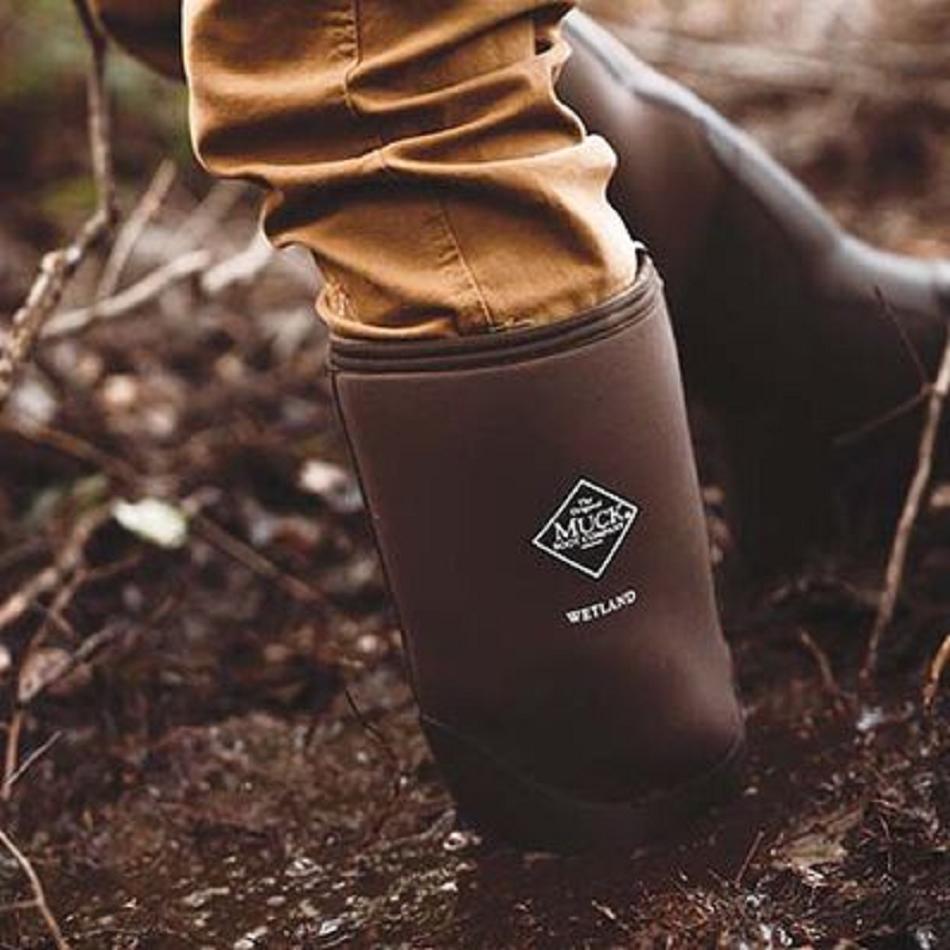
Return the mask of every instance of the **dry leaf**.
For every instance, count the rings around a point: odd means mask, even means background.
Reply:
[[[186,543],[188,535],[188,519],[182,510],[166,502],[151,497],[132,503],[118,500],[113,508],[113,516],[127,530],[148,542],[157,546],[168,549],[179,549]]]
[[[17,697],[20,703],[28,703],[44,690],[48,685],[61,677],[69,667],[71,660],[71,653],[61,648],[46,648],[36,650],[28,655],[20,671],[18,679]]]

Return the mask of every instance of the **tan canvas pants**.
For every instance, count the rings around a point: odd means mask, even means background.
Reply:
[[[630,285],[637,265],[632,241],[605,196],[616,158],[604,140],[586,134],[575,116],[557,99],[553,82],[568,53],[557,26],[572,4],[537,0],[197,0],[152,0],[97,0],[103,21],[129,49],[171,74],[181,69],[175,39],[181,34],[193,140],[200,159],[215,175],[250,179],[266,187],[265,227],[277,245],[300,243],[311,250],[326,282],[317,308],[337,335],[404,338],[464,334],[557,321],[602,302]]]

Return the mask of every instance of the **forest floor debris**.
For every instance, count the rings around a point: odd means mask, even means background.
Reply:
[[[254,212],[242,190],[219,185],[195,201],[186,182],[161,165],[134,216],[136,236],[113,265],[133,288],[189,254],[220,263],[212,291],[195,269],[122,306],[118,277],[82,267],[64,305],[83,320],[81,331],[48,335],[14,393],[0,430],[0,614],[4,635],[0,674],[9,725],[1,826],[37,879],[10,848],[0,856],[0,947],[42,948],[54,933],[37,897],[72,948],[370,947],[833,946],[936,948],[950,938],[950,804],[946,683],[950,510],[944,485],[923,505],[900,601],[879,656],[878,692],[861,694],[857,682],[883,564],[830,566],[777,587],[751,619],[730,581],[729,532],[719,520],[722,489],[706,486],[724,602],[752,739],[744,794],[671,845],[627,856],[564,859],[520,853],[459,825],[418,729],[405,679],[396,624],[334,416],[324,372],[326,341],[313,316],[305,260],[265,253],[253,237]],[[950,235],[924,224],[908,238],[906,215],[932,221],[935,189],[926,176],[894,179],[873,194],[835,187],[831,153],[804,155],[800,167],[846,220],[893,246],[950,253]],[[815,105],[792,97],[752,97],[731,103],[777,140],[813,123]],[[97,292],[112,320],[89,319]]]

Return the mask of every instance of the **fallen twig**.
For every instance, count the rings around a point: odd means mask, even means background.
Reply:
[[[0,842],[14,858],[29,882],[33,896],[32,902],[18,903],[17,909],[24,909],[29,906],[35,907],[41,916],[57,950],[69,950],[69,945],[63,936],[62,931],[56,919],[49,906],[41,880],[29,860],[6,833],[3,829],[0,829]]]
[[[123,485],[137,484],[139,478],[138,474],[128,463],[121,459],[106,453],[93,444],[77,436],[59,429],[34,424],[22,425],[10,419],[0,419],[0,433],[6,432],[34,445],[49,449],[92,467],[104,473],[111,479]]]
[[[131,629],[125,621],[118,621],[110,624],[96,633],[84,639],[74,651],[34,683],[30,684],[29,689],[22,690],[18,698],[21,705],[26,707],[50,687],[59,682],[75,670],[80,665],[91,660],[96,653],[115,642]]]
[[[78,519],[71,532],[62,545],[53,563],[36,574],[0,604],[0,631],[24,614],[37,598],[57,587],[77,569],[82,560],[85,547],[90,537],[112,515],[108,507],[100,507],[87,512]]]
[[[273,259],[277,252],[260,231],[256,231],[242,251],[225,259],[206,272],[201,278],[200,287],[203,294],[213,297],[234,286],[240,286],[251,282],[264,270]]]
[[[197,278],[197,289],[204,298],[214,298],[232,287],[246,284],[254,280],[274,259],[276,252],[259,233],[255,233],[243,250],[216,263],[209,251],[201,249],[188,252],[160,266],[135,283],[113,296],[90,305],[58,314],[49,321],[43,333],[43,340],[57,339],[78,334],[99,321],[111,320],[130,314],[158,297],[173,286],[192,278]]]
[[[936,701],[943,672],[950,659],[950,634],[948,634],[931,663],[928,670],[923,692],[923,706],[926,713],[932,712]]]
[[[14,710],[7,728],[7,734],[4,758],[4,767],[2,787],[0,787],[0,800],[8,802],[12,794],[13,782],[12,776],[18,771],[20,739],[24,720],[24,710],[18,707]]]
[[[90,305],[56,315],[49,322],[42,335],[43,340],[58,339],[80,333],[96,322],[114,319],[131,313],[159,296],[169,288],[199,274],[212,264],[213,258],[209,251],[202,249],[188,252],[162,265],[114,296]]]
[[[57,743],[62,738],[62,732],[58,731],[28,755],[23,761],[4,781],[4,800],[8,800],[13,787],[19,779]]]
[[[217,181],[208,191],[178,229],[172,236],[171,243],[175,246],[192,246],[201,245],[217,226],[248,193],[250,187],[243,183],[231,181]]]
[[[65,611],[82,586],[87,573],[80,567],[65,584],[60,587],[48,608],[39,604],[34,604],[34,609],[43,616],[43,620],[36,634],[31,641],[30,648],[34,649],[45,642],[50,629],[54,627],[67,636],[71,640],[79,640],[78,634],[75,629],[65,616]]]
[[[950,333],[947,341],[936,380],[931,389],[925,421],[919,444],[917,467],[909,488],[895,534],[885,574],[885,586],[868,642],[867,651],[860,675],[862,683],[868,685],[873,679],[877,666],[881,640],[893,617],[903,580],[910,542],[924,496],[931,477],[939,427],[950,386]]]
[[[897,333],[902,348],[913,368],[918,381],[918,388],[916,393],[872,419],[847,432],[842,433],[834,439],[836,445],[845,446],[857,443],[869,435],[911,412],[929,399],[931,384],[922,356],[912,340],[905,326],[889,301],[879,287],[875,287],[875,293],[879,304],[877,312],[888,321]]]
[[[881,414],[853,429],[838,435],[834,438],[835,445],[844,447],[858,443],[870,435],[913,411],[922,404],[928,402],[930,386],[926,384],[917,393]]]
[[[831,663],[826,653],[805,628],[799,628],[797,632],[798,641],[814,660],[825,692],[831,697],[834,704],[840,712],[848,707],[844,694],[835,677]]]
[[[900,318],[889,300],[880,287],[874,287],[875,293],[879,307],[879,312],[894,328],[901,342],[902,348],[914,368],[920,388],[925,391],[930,383],[928,371],[921,354],[911,338],[906,326]]]
[[[115,621],[83,640],[73,652],[49,668],[44,670],[42,675],[26,686],[22,675],[25,661],[20,664],[16,701],[10,723],[7,727],[7,740],[4,761],[3,780],[0,789],[0,800],[7,801],[11,798],[14,784],[59,738],[58,734],[38,749],[31,753],[23,763],[19,764],[19,747],[25,716],[30,704],[51,687],[62,680],[84,663],[92,662],[96,655],[128,633],[138,633],[127,621]],[[161,621],[172,609],[174,598],[170,597],[164,599],[152,613],[146,622],[146,626],[151,626]],[[35,649],[35,642],[30,645],[31,650]]]
[[[305,602],[327,607],[327,597],[321,591],[304,581],[286,572],[273,562],[202,514],[196,514],[191,517],[192,528],[208,543],[255,574],[274,582],[290,596]]]
[[[738,888],[742,886],[746,875],[760,847],[765,836],[765,831],[760,829],[753,840],[737,873],[734,879],[734,885]]]
[[[387,759],[392,779],[392,785],[389,801],[385,804],[376,820],[367,831],[367,838],[374,839],[380,835],[393,814],[395,807],[402,797],[405,775],[398,755],[388,737],[368,720],[356,701],[349,684],[344,681],[343,692],[347,703],[359,726],[379,747]]]
[[[109,257],[102,271],[95,294],[95,300],[100,301],[115,294],[121,276],[146,228],[160,209],[175,179],[177,172],[175,164],[169,159],[164,159],[159,165],[133,211],[129,215],[118,234]]]
[[[51,615],[55,616],[76,590],[77,583],[69,578],[80,569],[87,541],[107,517],[107,510],[95,509],[80,518],[53,564],[42,570],[9,597],[0,608],[0,629],[22,616],[35,602],[37,598],[61,585]],[[19,765],[19,749],[23,723],[25,702],[18,701],[8,726],[4,757],[2,782],[0,786],[0,800],[9,801],[17,774],[22,774],[23,767]],[[46,623],[38,635],[34,637],[26,651],[25,658],[37,649],[45,635]],[[21,673],[26,658],[19,663]]]
[[[44,255],[37,275],[22,306],[15,312],[0,355],[0,409],[7,402],[22,366],[29,360],[46,322],[60,301],[68,284],[92,248],[111,233],[116,219],[115,184],[113,175],[109,117],[104,82],[106,42],[93,17],[85,0],[73,0],[91,51],[91,61],[88,73],[87,88],[91,160],[97,191],[97,209],[81,228],[69,245]]]

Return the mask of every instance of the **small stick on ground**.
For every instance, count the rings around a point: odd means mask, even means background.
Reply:
[[[879,287],[874,287],[879,306],[878,311],[890,324],[895,330],[899,338],[902,348],[913,368],[919,384],[917,392],[897,405],[850,431],[838,435],[834,441],[836,445],[843,446],[854,444],[912,411],[929,399],[931,388],[931,383],[923,359],[900,318],[887,298]]]
[[[19,749],[23,723],[25,713],[22,708],[16,707],[13,712],[7,731],[7,739],[4,758],[4,767],[2,787],[0,791],[0,800],[5,802],[10,800],[14,781],[13,777],[19,770]]]
[[[11,791],[16,782],[26,774],[62,737],[62,731],[57,731],[48,739],[37,748],[33,750],[13,772],[5,780],[4,789],[5,793],[8,785]],[[6,794],[4,800],[8,800],[10,796]]]
[[[748,871],[760,847],[765,835],[764,830],[760,829],[757,833],[734,879],[734,883],[737,888],[741,887]]]
[[[29,689],[22,689],[18,698],[21,705],[26,707],[50,687],[64,679],[82,664],[91,661],[95,655],[130,632],[132,628],[123,621],[116,621],[96,633],[84,639],[77,649],[60,663],[50,670],[39,681],[29,684]]]
[[[909,546],[932,471],[939,427],[950,386],[950,335],[948,337],[936,380],[931,389],[925,421],[919,445],[917,467],[909,488],[895,534],[885,574],[885,587],[869,638],[867,650],[860,677],[865,686],[870,685],[876,672],[882,637],[893,618],[905,571]]]
[[[5,404],[24,365],[29,361],[46,321],[59,303],[70,281],[91,250],[111,233],[116,219],[115,186],[112,163],[109,114],[104,82],[106,42],[92,15],[86,0],[73,0],[91,51],[91,60],[87,80],[91,160],[97,191],[97,209],[81,228],[69,245],[44,255],[37,275],[22,306],[15,313],[0,355],[0,409]]]
[[[343,692],[348,705],[362,730],[377,744],[387,759],[391,771],[392,783],[390,799],[383,807],[379,815],[366,832],[367,839],[376,839],[380,835],[394,813],[395,808],[401,799],[404,785],[404,774],[399,757],[388,738],[368,720],[356,701],[349,684],[344,683]]]
[[[921,390],[898,405],[852,430],[837,435],[834,439],[835,445],[845,447],[859,443],[867,437],[913,411],[928,400],[930,392],[930,385],[926,384]]]
[[[917,392],[897,405],[850,431],[838,435],[834,440],[836,445],[843,446],[854,444],[912,411],[929,399],[931,388],[931,383],[923,359],[900,318],[889,301],[879,287],[874,287],[879,306],[878,312],[893,326],[900,340],[902,348],[913,368],[919,384]]]
[[[891,323],[900,339],[904,351],[913,366],[922,390],[926,391],[930,384],[928,372],[920,352],[912,340],[906,327],[880,287],[875,287],[875,293],[879,306],[879,312]]]
[[[823,688],[832,699],[835,706],[839,711],[843,711],[847,706],[844,694],[834,674],[832,666],[827,654],[814,639],[806,629],[800,627],[797,631],[798,641],[814,660],[819,672]]]
[[[932,713],[936,700],[943,672],[950,659],[950,634],[948,634],[931,663],[928,672],[923,693],[923,705],[926,713]]]
[[[69,945],[63,936],[62,931],[56,919],[49,906],[41,880],[29,860],[6,833],[0,828],[0,842],[14,858],[29,882],[33,896],[33,900],[27,904],[17,904],[18,908],[23,909],[28,906],[34,906],[42,918],[57,950],[69,950]]]
[[[196,514],[191,519],[191,523],[196,533],[208,543],[253,573],[274,582],[291,597],[326,609],[329,605],[326,596],[316,588],[304,581],[286,572],[276,564],[202,514]]]
[[[137,472],[121,458],[108,454],[92,443],[74,434],[58,429],[33,423],[23,425],[13,420],[0,418],[0,433],[9,433],[33,445],[42,447],[80,462],[102,472],[113,481],[124,487],[137,486],[141,479]]]
[[[19,748],[25,714],[30,705],[45,691],[69,675],[82,664],[90,663],[105,649],[128,634],[135,634],[137,630],[124,621],[116,621],[83,640],[73,653],[49,670],[39,679],[26,687],[21,678],[18,684],[17,701],[8,727],[2,785],[0,789],[0,800],[9,802],[16,781],[61,737],[58,732],[53,738],[29,755],[23,763],[19,763]],[[171,600],[165,600],[152,614],[149,623],[153,624],[161,620],[170,608]]]

